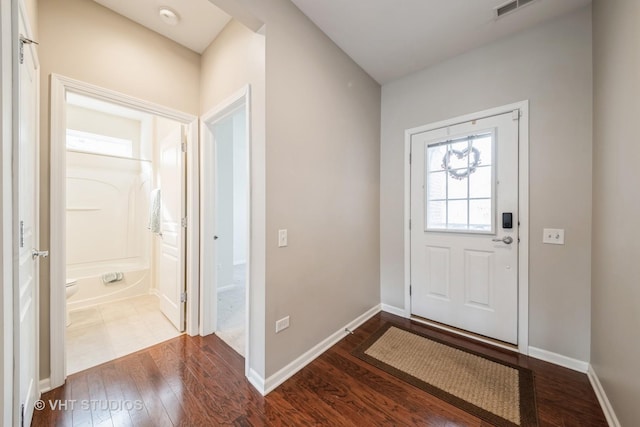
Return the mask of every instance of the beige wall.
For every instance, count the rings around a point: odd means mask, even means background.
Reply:
[[[241,5],[266,24],[266,195],[266,377],[271,375],[364,312],[379,303],[379,246],[378,231],[380,87],[312,23],[289,0],[255,0],[217,1],[223,7]],[[289,247],[277,248],[277,229],[288,229]],[[275,320],[290,315],[290,328],[275,335]]]
[[[266,192],[267,196],[266,259],[266,373],[268,377],[379,302],[379,194],[380,86],[360,68],[287,0],[267,1],[268,14],[264,17],[267,27],[267,155]],[[291,327],[287,330],[275,335],[275,321],[289,315]],[[288,229],[288,248],[277,248],[277,229]]]
[[[636,338],[640,327],[640,229],[636,221],[640,216],[640,171],[638,164],[640,149],[638,142],[637,115],[640,110],[640,3],[636,0],[597,0],[593,2],[594,14],[594,175],[592,291],[592,327],[591,362],[622,426],[636,426],[640,417],[638,402],[640,395],[640,344]]]
[[[344,325],[380,302],[379,279],[379,193],[380,87],[295,8],[289,7],[281,11],[284,22],[272,26],[267,22],[267,263],[267,316],[267,375],[271,375]],[[275,321],[289,315],[291,329],[275,335]],[[277,248],[277,229],[288,229],[289,247]]]
[[[382,92],[381,186],[381,277],[382,303],[404,308],[403,177],[404,133],[406,129],[523,100],[530,100],[530,258],[530,345],[584,361],[589,359],[591,210],[591,114],[592,100],[591,43],[591,11],[587,8],[539,27],[496,42],[384,86]],[[566,229],[566,246],[542,245],[543,227]]]
[[[38,7],[39,56],[41,65],[41,206],[41,247],[49,248],[49,194],[48,190],[49,162],[49,77],[52,72],[123,93],[192,114],[199,113],[199,100],[200,56],[193,52],[91,1],[83,0],[39,0]],[[49,374],[49,262],[44,260],[41,264],[40,324],[40,376],[45,379]]]
[[[265,260],[265,237],[263,232],[265,225],[265,37],[248,29],[233,19],[202,54],[200,105],[201,114],[206,114],[247,85],[250,84],[251,156],[251,222],[251,267],[250,276],[252,284],[251,298],[250,352],[249,359],[253,370],[260,375],[264,375],[265,359],[265,286],[264,282]]]

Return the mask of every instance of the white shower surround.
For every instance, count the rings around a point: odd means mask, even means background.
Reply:
[[[152,172],[150,163],[145,161],[69,151],[67,155],[67,279],[76,279],[79,291],[67,301],[68,310],[72,310],[130,297],[149,294],[151,289],[151,232],[147,229]],[[106,284],[102,282],[101,275],[111,272],[124,272],[123,281]]]

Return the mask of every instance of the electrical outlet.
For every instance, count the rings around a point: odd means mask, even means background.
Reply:
[[[285,247],[289,244],[288,243],[287,229],[280,229],[282,230],[278,230],[278,247]]]
[[[276,322],[276,333],[278,333],[285,329],[287,329],[289,326],[289,316],[287,316],[277,321]]]
[[[564,245],[564,229],[549,229],[545,228],[543,231],[543,243],[548,244]]]

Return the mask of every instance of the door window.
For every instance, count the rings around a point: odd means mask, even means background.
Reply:
[[[427,145],[426,155],[425,199],[426,203],[425,216],[426,231],[440,231],[472,233],[494,233],[495,213],[494,191],[495,185],[495,172],[493,162],[495,140],[493,131],[486,131],[451,139],[437,141]]]

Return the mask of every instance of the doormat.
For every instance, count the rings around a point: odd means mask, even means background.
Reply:
[[[538,427],[536,409],[533,374],[531,370],[507,363],[447,344],[433,338],[424,336],[399,326],[387,323],[368,338],[353,351],[353,355],[461,409],[498,427]]]

